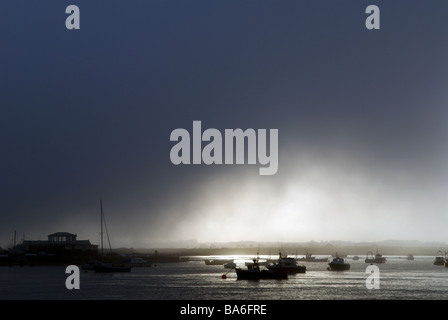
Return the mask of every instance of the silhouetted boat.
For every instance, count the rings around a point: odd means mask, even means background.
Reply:
[[[279,270],[285,270],[289,273],[305,273],[306,271],[306,266],[302,266],[298,265],[296,260],[295,259],[291,257],[283,256],[281,252],[279,252],[279,258],[277,262],[273,264],[268,264],[267,268],[272,271]]]
[[[98,273],[126,272],[131,272],[131,266],[120,261],[114,261],[114,260],[118,258],[116,254],[114,255],[111,248],[109,241],[110,252],[109,260],[113,260],[111,261],[105,261],[104,255],[103,240],[103,222],[104,218],[102,204],[102,200],[100,201],[101,213],[101,261],[93,265],[93,270]],[[108,239],[109,240],[109,234],[108,236],[107,225],[106,227],[106,231]]]
[[[436,255],[435,259],[433,263],[435,265],[443,265],[445,264],[446,256],[446,252],[444,256],[443,252],[440,250],[439,250]],[[437,254],[438,254],[440,253],[440,254],[438,257]]]
[[[406,258],[406,260],[414,260],[414,256],[411,254],[409,254]]]
[[[307,254],[306,253],[305,257],[299,258],[296,259],[296,261],[316,262],[327,262],[328,260],[328,258],[317,258],[311,255],[313,254]]]
[[[288,279],[288,273],[285,269],[267,270],[265,269],[261,270],[258,263],[258,259],[254,258],[253,260],[253,264],[247,266],[246,270],[239,268],[235,268],[236,273],[237,275],[237,279],[248,280],[273,279]]]
[[[349,270],[350,268],[350,264],[345,262],[343,258],[339,257],[335,257],[329,264],[328,270],[333,271],[342,271]]]
[[[382,257],[382,255],[377,252],[375,255],[376,256],[373,256],[373,252],[368,252],[365,261],[367,263],[377,263],[381,264],[386,262],[386,258]]]

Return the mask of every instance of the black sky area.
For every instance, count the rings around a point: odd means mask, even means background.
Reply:
[[[194,239],[201,241],[273,241],[414,239],[428,241],[446,241],[443,227],[447,222],[447,171],[448,33],[446,1],[246,1],[142,1],[53,1],[10,0],[0,2],[0,247],[8,247],[15,229],[29,239],[45,239],[47,234],[62,230],[99,243],[99,202],[102,198],[113,245],[143,247],[159,241]],[[173,165],[170,160],[170,132],[179,127],[192,131],[193,120],[201,120],[203,129],[279,129],[279,169],[275,176],[259,176],[258,165]],[[66,7],[72,3],[80,7],[81,30],[65,29]],[[365,8],[372,3],[381,9],[381,30],[367,30]],[[285,229],[266,222],[275,216],[284,221]]]

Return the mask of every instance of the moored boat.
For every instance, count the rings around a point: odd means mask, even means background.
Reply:
[[[287,255],[283,255],[280,251],[278,260],[276,263],[270,264],[267,267],[268,269],[273,271],[276,270],[286,270],[286,272],[291,273],[306,273],[306,266],[302,266],[297,264],[297,262],[294,258],[290,257],[287,257]]]
[[[267,270],[265,269],[261,270],[258,263],[258,259],[253,258],[253,264],[247,266],[247,269],[235,268],[236,273],[237,275],[237,279],[241,280],[250,280],[271,279],[288,279],[288,273],[285,269]]]
[[[374,257],[373,252],[368,252],[365,261],[367,263],[377,263],[381,264],[386,262],[386,258],[385,258],[380,254],[377,252]]]
[[[306,257],[298,258],[297,257],[296,261],[315,262],[327,262],[328,260],[328,258],[317,258],[311,254],[308,253],[304,256]]]
[[[444,265],[446,260],[446,252],[444,256],[443,252],[440,250],[439,250],[436,255],[435,259],[433,263],[435,265]],[[440,256],[439,254],[440,252]]]
[[[327,265],[329,265],[328,270],[333,271],[342,271],[349,270],[350,268],[350,264],[346,262],[345,261],[343,258],[337,256]]]
[[[101,215],[101,260],[93,265],[93,270],[97,273],[101,273],[124,272],[131,272],[131,265],[122,261],[123,259],[118,257],[118,255],[113,253],[109,240],[109,247],[110,251],[109,256],[105,257],[104,255],[103,240],[103,221],[105,225],[105,220],[103,212],[102,201],[101,199],[100,203]],[[107,225],[106,230],[108,241],[109,239],[109,234],[108,236]],[[88,270],[87,268],[83,270]]]

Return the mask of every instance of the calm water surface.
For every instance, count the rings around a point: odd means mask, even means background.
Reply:
[[[246,299],[262,300],[375,299],[428,299],[435,300],[448,299],[448,268],[433,265],[434,257],[416,256],[412,262],[393,256],[385,256],[389,260],[384,264],[380,264],[380,290],[369,290],[365,287],[367,275],[365,271],[368,265],[364,261],[365,256],[360,255],[360,260],[354,262],[350,257],[346,260],[351,264],[351,270],[341,272],[327,271],[327,263],[298,262],[307,266],[306,274],[290,275],[288,280],[263,280],[257,281],[237,280],[235,271],[226,269],[222,266],[210,266],[199,260],[172,264],[161,264],[148,268],[133,268],[130,273],[100,274],[90,271],[86,273],[81,271],[81,288],[77,290],[68,290],[65,286],[66,275],[64,267],[0,267],[0,299],[52,299],[56,300],[67,299],[99,299],[104,300],[117,299],[138,300],[142,299],[155,300],[242,300]],[[252,257],[235,256],[239,265],[244,266],[244,259],[248,260]],[[223,273],[227,273],[227,279],[221,279]]]

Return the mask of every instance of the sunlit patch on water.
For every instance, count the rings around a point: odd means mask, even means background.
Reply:
[[[413,261],[402,260],[397,257],[388,257],[387,263],[378,265],[380,272],[380,290],[367,290],[365,283],[367,276],[365,270],[368,265],[361,259],[357,261],[350,261],[352,268],[348,271],[327,271],[327,263],[298,262],[307,266],[307,273],[290,275],[288,280],[237,280],[235,271],[220,265],[207,265],[200,259],[188,262],[159,264],[155,267],[135,268],[129,273],[98,274],[93,272],[81,273],[81,290],[67,290],[64,283],[66,278],[65,267],[0,267],[0,299],[114,299],[185,300],[196,299],[219,300],[243,300],[247,299],[266,300],[294,300],[377,299],[448,299],[448,268],[432,265],[433,257],[418,257]],[[236,260],[239,266],[244,267],[244,261],[250,261],[251,257],[238,256]],[[226,274],[227,278],[222,280],[222,274]],[[218,258],[230,258],[227,256]]]

